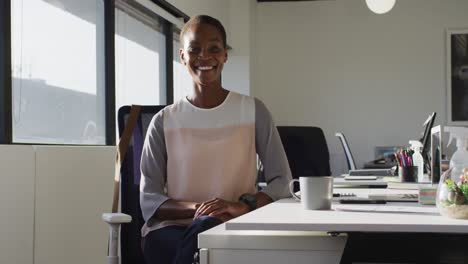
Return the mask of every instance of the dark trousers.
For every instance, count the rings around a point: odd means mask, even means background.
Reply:
[[[216,218],[207,216],[203,216],[195,220],[188,227],[182,226],[170,226],[152,231],[146,235],[144,245],[143,251],[146,264],[189,264],[193,263],[194,255],[198,249],[197,241],[198,237],[198,234],[222,223],[222,221]]]

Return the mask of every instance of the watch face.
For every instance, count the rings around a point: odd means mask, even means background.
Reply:
[[[257,199],[255,195],[249,194],[244,194],[239,198],[239,202],[240,201],[246,204],[250,207],[251,210],[255,210],[257,206]]]

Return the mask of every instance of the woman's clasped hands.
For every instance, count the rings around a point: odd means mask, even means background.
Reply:
[[[216,198],[196,205],[196,211],[194,215],[193,219],[196,219],[202,216],[210,216],[215,217],[225,222],[229,220],[249,212],[250,211],[249,206],[241,202],[233,202],[224,200],[219,198]]]

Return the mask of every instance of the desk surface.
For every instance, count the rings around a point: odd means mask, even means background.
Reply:
[[[334,203],[331,210],[322,211],[316,210],[304,210],[299,202],[292,199],[283,199],[232,220],[226,223],[226,230],[265,230],[288,231],[325,231],[348,232],[407,232],[430,233],[459,233],[468,234],[468,220],[452,219],[440,216],[435,206],[423,206],[416,203],[388,203],[384,205],[355,205]],[[360,196],[364,196],[370,193],[402,193],[402,190],[379,189],[340,189],[344,192],[354,192]],[[410,189],[405,192],[415,192]]]

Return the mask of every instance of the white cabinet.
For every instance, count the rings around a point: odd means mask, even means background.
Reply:
[[[0,263],[29,264],[62,264],[105,263],[107,246],[108,227],[101,219],[101,213],[111,211],[114,171],[115,147],[72,146],[0,145]]]
[[[33,260],[33,241],[34,219],[34,189],[35,183],[34,172],[35,168],[34,151],[31,146],[0,145],[0,223],[0,263],[31,264]]]

